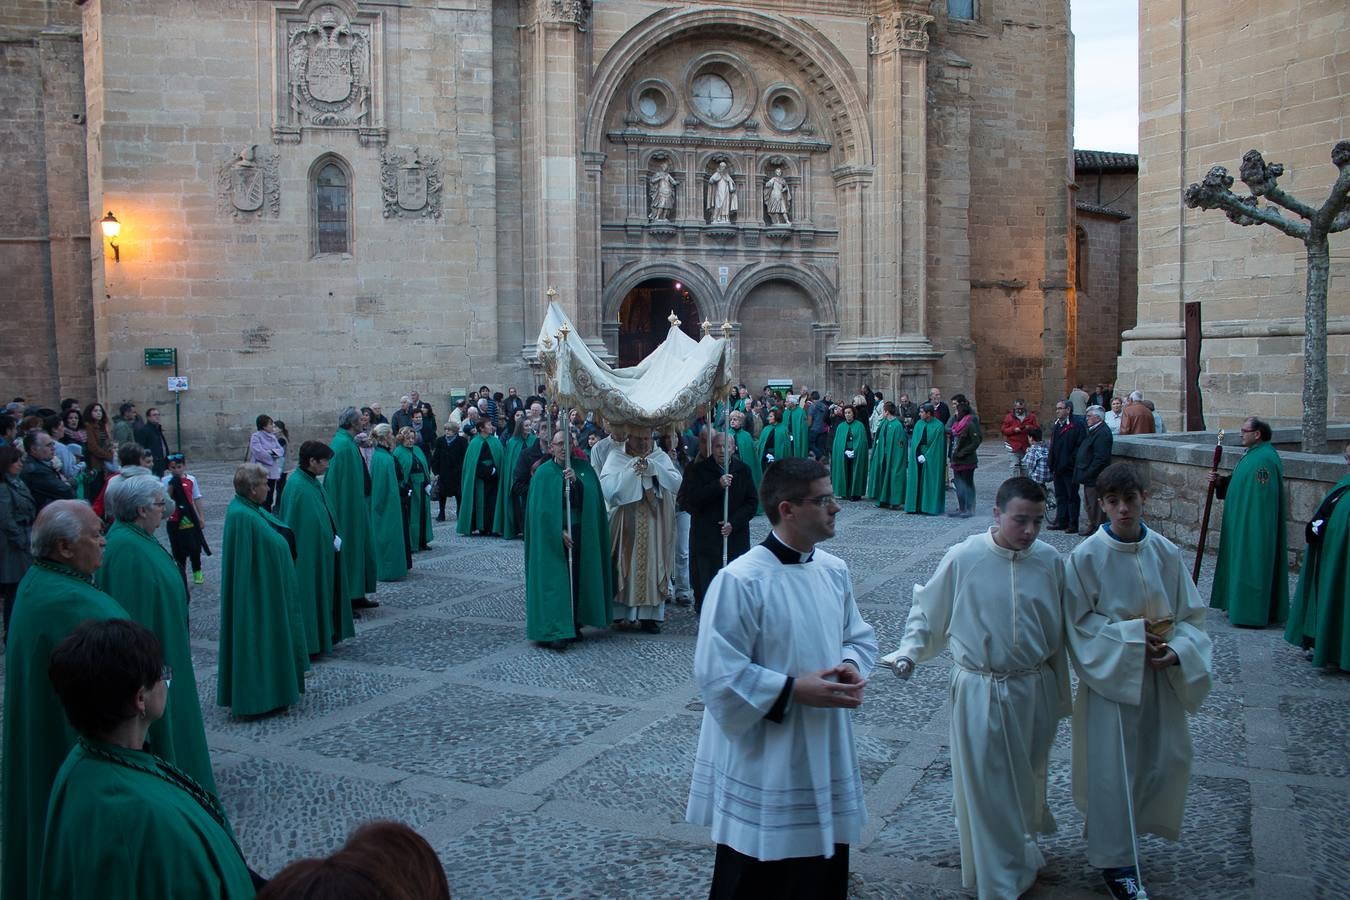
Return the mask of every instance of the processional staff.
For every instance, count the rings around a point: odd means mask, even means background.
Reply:
[[[1211,478],[1207,491],[1196,555],[1192,573],[1193,583],[1198,583],[1199,574],[1207,536],[1211,514],[1213,500],[1216,490],[1216,485]],[[1217,437],[1211,467],[1211,476],[1217,473],[1222,451],[1222,440],[1225,432],[1220,428]]]

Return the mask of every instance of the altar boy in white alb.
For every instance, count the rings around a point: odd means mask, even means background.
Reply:
[[[858,707],[876,652],[875,634],[857,610],[846,563],[816,546],[834,534],[834,519],[840,507],[833,495],[829,471],[815,460],[787,457],[764,471],[759,498],[774,530],[766,540],[722,569],[710,584],[700,619],[694,670],[705,706],[687,813],[689,822],[710,826],[717,846],[711,898],[805,897],[844,900],[848,890],[848,846],[859,839],[866,816],[850,711]]]
[[[916,588],[901,647],[881,660],[907,679],[916,663],[937,657],[945,648],[952,652],[950,741],[955,814],[960,843],[963,885],[977,890],[980,900],[1014,899],[1031,887],[1044,860],[1034,835],[1055,831],[1055,822],[1046,802],[1048,759],[1058,721],[1070,713],[1068,662],[1063,646],[1062,588],[1064,567],[1059,553],[1037,538],[1045,517],[1045,491],[1028,477],[1014,477],[1000,485],[994,508],[995,526],[949,549],[928,584]]]
[[[1130,823],[1138,833],[1152,833],[1174,841],[1179,836],[1192,756],[1186,716],[1196,711],[1210,689],[1212,643],[1204,628],[1206,608],[1173,543],[1145,526],[1142,517],[1146,496],[1142,481],[1132,467],[1119,462],[1104,469],[1097,479],[1097,494],[1108,521],[1071,553],[1066,571],[1066,617],[1068,646],[1080,681],[1073,712],[1073,790],[1075,802],[1085,815],[1089,862],[1100,869],[1108,889],[1117,900],[1132,900],[1140,888]]]

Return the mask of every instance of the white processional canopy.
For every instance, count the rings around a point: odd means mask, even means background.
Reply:
[[[537,355],[556,394],[555,399],[560,408],[577,407],[603,416],[607,425],[659,429],[694,418],[696,408],[726,396],[732,385],[729,340],[705,334],[699,342],[692,339],[674,323],[664,341],[640,363],[632,367],[612,368],[591,351],[557,303],[550,302],[537,342]]]

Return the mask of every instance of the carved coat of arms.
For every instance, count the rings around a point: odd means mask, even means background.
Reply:
[[[278,158],[276,152],[256,145],[247,145],[220,165],[218,175],[218,199],[222,211],[237,217],[249,215],[257,217],[268,215],[276,218],[279,214],[280,193],[278,171]]]
[[[418,147],[383,152],[381,159],[381,182],[384,206],[383,216],[387,218],[411,216],[440,218],[442,182],[439,157],[434,154],[425,153]]]
[[[317,8],[307,22],[293,27],[288,40],[288,55],[290,104],[296,117],[318,126],[352,127],[364,124],[367,118],[370,77],[370,43],[366,28],[352,24],[341,10],[333,6]]]

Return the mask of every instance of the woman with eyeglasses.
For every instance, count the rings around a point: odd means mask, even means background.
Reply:
[[[153,475],[136,475],[122,481],[104,502],[115,521],[107,534],[103,560],[95,575],[95,585],[121,603],[132,619],[154,632],[170,665],[179,672],[167,713],[148,730],[152,751],[177,766],[213,793],[216,789],[204,729],[193,668],[188,627],[188,593],[184,577],[169,552],[155,536],[165,514],[169,490]]]
[[[256,885],[216,795],[178,767],[145,748],[148,733],[165,714],[174,678],[153,632],[126,618],[83,622],[55,648],[50,657],[49,679],[78,736],[52,786],[37,897],[155,900],[182,897],[253,898]]]

